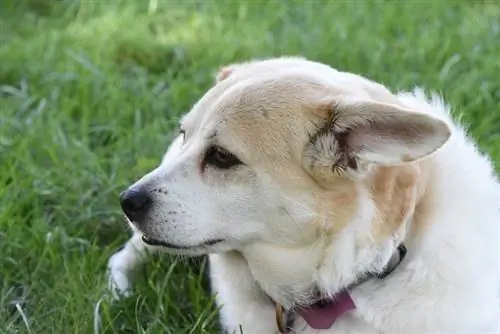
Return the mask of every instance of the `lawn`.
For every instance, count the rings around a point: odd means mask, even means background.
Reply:
[[[500,5],[495,1],[327,1],[192,1],[2,0],[0,7],[0,333],[217,333],[216,310],[207,291],[203,261],[180,261],[167,255],[157,256],[137,273],[134,296],[112,304],[106,297],[105,269],[108,258],[129,236],[117,200],[120,191],[157,164],[176,131],[178,120],[213,82],[213,75],[220,66],[236,61],[282,55],[302,55],[379,81],[394,89],[407,89],[420,85],[442,93],[484,151],[490,153],[498,164],[500,159]]]

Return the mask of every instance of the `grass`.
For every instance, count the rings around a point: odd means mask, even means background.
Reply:
[[[217,333],[216,310],[206,289],[204,262],[182,263],[165,255],[156,257],[138,273],[133,296],[117,303],[102,298],[106,292],[105,268],[108,257],[129,237],[117,203],[118,193],[156,164],[176,131],[177,121],[213,82],[213,74],[222,65],[251,58],[301,54],[341,69],[359,73],[383,83],[394,89],[408,89],[418,85],[441,92],[470,130],[482,149],[500,162],[500,7],[496,1],[429,1],[425,2],[395,1],[185,1],[3,0],[0,6],[0,333]]]

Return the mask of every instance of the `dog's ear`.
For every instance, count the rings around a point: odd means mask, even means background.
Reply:
[[[233,71],[234,69],[234,67],[230,65],[226,66],[225,66],[219,69],[215,76],[216,81],[217,83],[222,81],[229,77]]]
[[[323,169],[323,173],[351,169],[356,169],[375,164],[384,165],[396,165],[419,160],[433,153],[446,143],[451,135],[451,131],[448,125],[443,121],[430,115],[406,109],[396,105],[367,100],[346,99],[333,104],[329,103],[327,120],[321,124],[320,129],[312,135],[306,153],[309,158],[309,169]]]
[[[238,67],[242,66],[242,64],[234,63],[236,64],[231,64],[221,67],[217,72],[215,76],[216,83],[220,82],[228,78]]]

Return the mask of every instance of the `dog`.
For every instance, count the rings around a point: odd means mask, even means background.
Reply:
[[[490,157],[482,152],[439,95],[417,88],[409,92],[392,92],[383,85],[360,75],[341,71],[297,55],[227,64],[216,75],[215,83],[181,120],[179,134],[169,147],[161,163],[119,195],[121,206],[133,229],[133,236],[109,261],[109,282],[117,298],[131,291],[130,272],[146,259],[149,251],[162,251],[189,256],[208,255],[211,287],[220,310],[220,323],[225,333],[266,334],[281,333],[378,334],[499,333],[499,245],[500,187]]]

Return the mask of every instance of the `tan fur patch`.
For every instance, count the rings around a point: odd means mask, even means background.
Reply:
[[[374,202],[377,212],[373,227],[374,240],[384,240],[399,229],[408,217],[412,215],[416,205],[418,192],[417,185],[421,172],[417,164],[410,165],[383,167],[379,167],[367,180],[367,186]]]
[[[433,182],[430,182],[431,174],[430,176],[432,158],[423,160],[418,163],[421,172],[417,186],[417,202],[413,216],[413,221],[411,226],[412,230],[411,234],[415,237],[422,235],[432,222],[432,220],[428,218],[433,214],[434,209],[436,208],[436,204],[434,196],[435,192],[433,189],[434,185]]]
[[[328,235],[333,236],[346,227],[354,218],[358,209],[358,197],[359,195],[354,181],[343,177],[339,176],[332,189],[319,191],[316,199],[319,206],[320,217],[321,221],[318,222],[320,229],[328,234]]]

